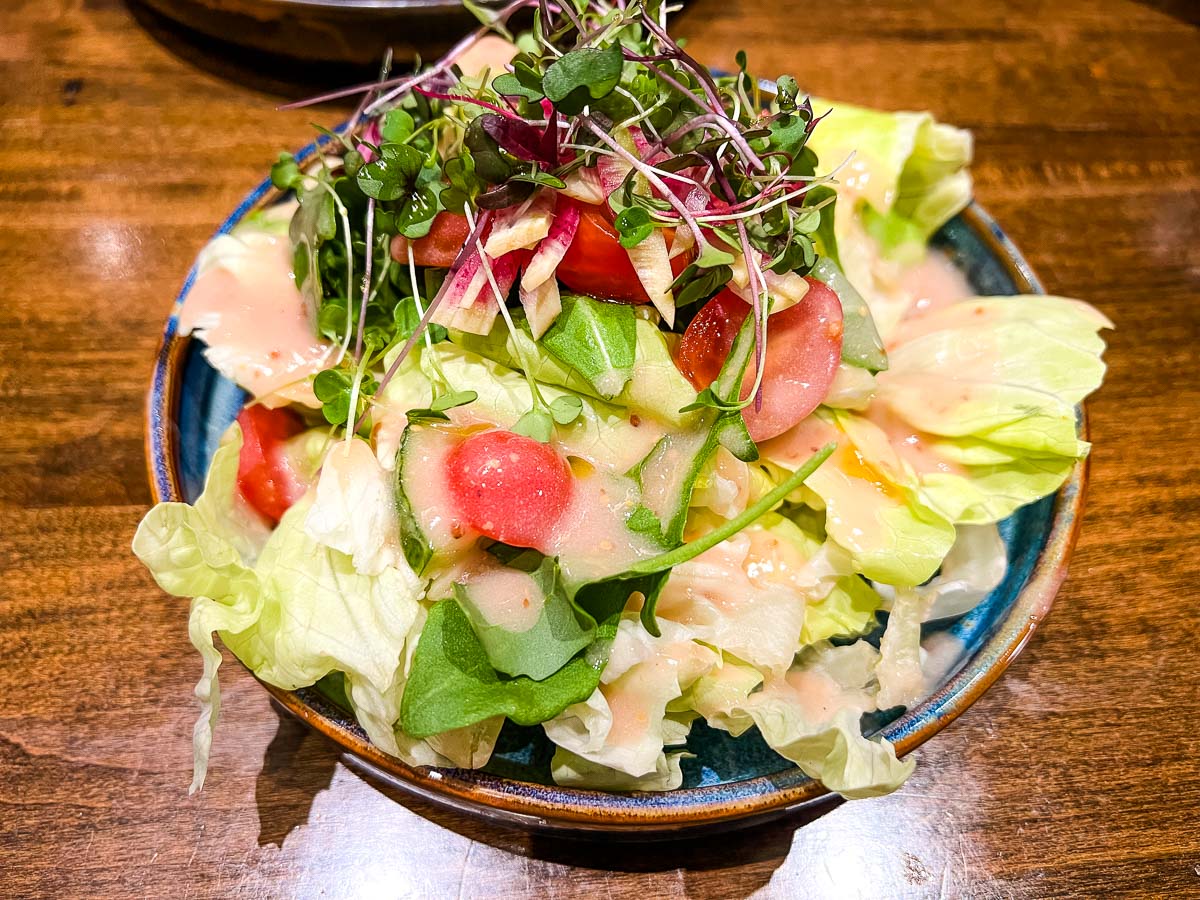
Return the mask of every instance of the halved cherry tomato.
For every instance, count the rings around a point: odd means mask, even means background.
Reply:
[[[581,213],[579,225],[573,240],[556,270],[557,278],[571,290],[599,298],[634,304],[644,304],[650,302],[626,250],[619,242],[619,233],[612,222],[610,209],[606,206],[579,204]],[[681,254],[671,259],[672,270],[677,277],[691,260],[688,254]]]
[[[828,392],[840,360],[843,326],[842,307],[834,290],[810,277],[808,292],[800,303],[769,317],[762,408],[756,411],[752,405],[742,411],[752,440],[762,441],[783,433],[809,415],[822,402]],[[688,326],[676,350],[676,365],[698,390],[708,387],[716,378],[741,325],[751,311],[751,306],[727,288],[707,303]],[[743,381],[743,397],[747,395],[754,381],[755,369],[752,361]]]
[[[239,458],[237,485],[242,495],[252,507],[273,523],[277,523],[290,506],[304,495],[308,485],[291,467],[287,458],[284,445],[287,440],[305,430],[305,424],[297,414],[287,408],[269,409],[261,405],[253,405],[244,409],[236,418],[244,436]]]
[[[422,266],[449,268],[471,232],[466,219],[463,215],[442,210],[435,216],[429,233],[424,237],[415,240],[412,244],[415,265]],[[392,239],[391,250],[392,258],[403,263],[407,263],[407,239],[398,235]]]
[[[484,535],[512,546],[537,548],[547,545],[553,529],[568,507],[572,491],[572,476],[566,460],[549,447],[535,440],[506,431],[489,431],[470,436],[451,452],[446,462],[447,485],[455,506],[467,523]]]

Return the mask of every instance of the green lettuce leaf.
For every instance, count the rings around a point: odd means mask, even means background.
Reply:
[[[623,390],[633,375],[637,331],[634,310],[630,305],[603,302],[574,294],[566,294],[561,297],[562,311],[541,338],[539,343],[565,365],[575,369],[603,399],[611,400]]]
[[[566,388],[578,394],[601,399],[610,399],[612,403],[675,428],[690,427],[697,419],[696,413],[679,413],[680,409],[695,401],[696,392],[675,366],[668,341],[673,338],[645,319],[635,319],[634,359],[630,377],[613,397],[607,398],[588,377],[533,341],[522,311],[513,310],[514,324],[518,325],[516,335],[510,334],[504,323],[498,323],[487,337],[451,331],[451,340],[470,351],[512,369],[520,368],[520,352],[534,363],[534,375],[539,382]]]
[[[350,557],[309,537],[302,526],[311,504],[311,495],[289,509],[254,561],[245,554],[245,538],[213,512],[233,504],[241,431],[234,424],[224,438],[210,468],[203,494],[194,506],[178,503],[161,503],[150,511],[136,532],[132,548],[166,592],[192,598],[188,633],[204,661],[204,673],[195,691],[203,709],[194,732],[195,770],[192,791],[203,786],[221,701],[217,676],[222,656],[214,645],[213,632],[262,680],[288,690],[310,685],[334,671],[344,672],[347,694],[356,706],[367,712],[359,719],[372,741],[388,752],[399,753],[391,720],[369,714],[373,710],[387,710],[386,696],[395,695],[402,677],[401,662],[405,641],[416,620],[421,586],[412,571],[399,566],[387,567],[375,577],[358,573]]]
[[[913,770],[914,761],[899,761],[889,741],[866,739],[860,729],[860,714],[877,709],[873,691],[878,652],[864,641],[837,647],[823,642],[805,651],[785,676],[770,675],[758,691],[750,668],[726,662],[723,668],[700,679],[690,692],[696,709],[712,726],[739,735],[756,725],[768,745],[827,787],[850,799],[882,795],[897,789]]]
[[[455,601],[442,601],[432,607],[422,630],[402,700],[400,716],[401,729],[411,737],[421,738],[472,725],[497,716],[506,716],[519,725],[534,725],[552,718],[566,708],[589,697],[598,685],[603,658],[602,649],[616,632],[615,621],[600,625],[595,653],[579,654],[548,677],[538,682],[526,676],[508,677],[497,672],[465,613]]]
[[[875,433],[858,427],[863,420],[852,413],[822,409],[789,432],[760,446],[763,459],[788,472],[811,452],[808,448],[833,440],[840,442],[837,451],[806,481],[806,499],[826,509],[825,527],[829,537],[849,552],[855,570],[875,581],[896,585],[917,585],[933,575],[955,540],[953,524],[923,503],[916,491],[890,478],[888,468],[877,464],[879,458],[863,448],[862,438]]]
[[[1064,298],[1025,295],[1016,297],[970,299],[907,322],[897,334],[889,371],[879,376],[875,404],[906,424],[938,465],[925,464],[908,476],[916,485],[925,503],[955,523],[984,524],[998,521],[1020,507],[1056,491],[1089,447],[1077,437],[1076,405],[1099,386],[1104,374],[1102,329],[1112,324],[1088,305]],[[861,423],[860,432],[872,427]]]
[[[853,182],[855,195],[879,217],[893,217],[891,249],[898,249],[908,242],[924,243],[932,233],[970,202],[972,184],[967,169],[973,154],[971,133],[936,121],[930,113],[886,112],[815,99],[814,108],[830,111],[814,130],[807,145],[819,155],[822,171],[829,171],[854,153],[848,172],[843,171],[839,183]],[[849,175],[869,172],[868,177],[850,179]],[[838,234],[839,247],[843,238]]]
[[[543,725],[546,734],[563,752],[556,757],[555,778],[563,783],[594,787],[621,784],[623,789],[663,790],[677,785],[678,761],[670,759],[664,748],[685,743],[692,717],[669,714],[668,705],[721,660],[713,650],[694,641],[688,628],[664,621],[660,637],[648,634],[639,624],[636,616],[630,615],[621,620],[600,685],[586,700],[572,705]]]
[[[525,675],[539,682],[560,669],[577,653],[591,643],[596,634],[596,623],[589,615],[573,605],[562,587],[558,565],[554,558],[546,557],[534,572],[507,571],[499,584],[485,571],[473,577],[471,583],[454,585],[455,599],[468,618],[493,667],[499,672],[511,676]],[[496,591],[511,590],[524,579],[544,598],[541,612],[533,626],[520,632],[489,621],[474,599],[481,592],[492,592],[491,603],[497,603]]]

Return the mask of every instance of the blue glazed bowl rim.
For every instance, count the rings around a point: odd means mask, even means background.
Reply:
[[[735,782],[686,788],[664,793],[614,793],[523,782],[478,770],[412,767],[374,747],[348,715],[313,690],[288,691],[260,682],[282,707],[347,750],[346,764],[421,798],[458,811],[467,811],[501,823],[542,830],[634,837],[662,836],[760,821],[821,800],[829,792],[796,768]],[[1087,458],[1079,462],[1055,497],[1050,532],[1026,584],[993,634],[940,689],[880,731],[903,756],[922,744],[963,713],[990,686],[1025,647],[1046,615],[1065,576],[1081,519],[1088,468]],[[195,265],[187,275],[162,334],[147,400],[146,446],[149,481],[156,502],[184,500],[178,469],[180,432],[175,422],[189,337],[178,335],[178,311],[196,279]],[[1041,283],[1015,245],[982,207],[973,202],[959,217],[1006,269],[1020,293],[1044,293]],[[268,177],[245,198],[216,232],[226,234],[248,214],[272,201],[276,195]],[[295,154],[302,163],[327,142],[323,138]],[[1087,419],[1081,408],[1080,430],[1087,439]]]

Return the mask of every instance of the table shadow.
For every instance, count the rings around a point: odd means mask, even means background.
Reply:
[[[535,832],[472,817],[410,795],[397,788],[363,775],[347,764],[348,769],[381,794],[432,823],[467,838],[519,856],[562,865],[613,872],[652,873],[679,869],[700,872],[740,867],[740,878],[750,877],[742,866],[756,862],[774,863],[754,870],[761,883],[739,883],[739,892],[749,895],[763,885],[788,856],[795,831],[838,807],[842,801],[832,795],[828,801],[762,823],[689,837],[625,840],[603,835],[563,835]],[[308,823],[315,796],[329,786],[340,762],[346,766],[346,756],[335,743],[313,731],[274,704],[279,720],[278,729],[266,751],[255,791],[260,825],[258,845],[282,847],[289,834]]]

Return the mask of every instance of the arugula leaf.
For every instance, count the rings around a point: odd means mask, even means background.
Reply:
[[[585,48],[570,51],[558,59],[547,68],[542,80],[542,84],[545,95],[563,114],[572,115],[580,113],[589,102],[603,98],[612,93],[620,80],[624,60],[620,43],[614,42],[606,48]]]
[[[399,725],[409,735],[420,739],[502,715],[519,725],[534,725],[548,720],[572,704],[585,700],[598,687],[604,653],[616,632],[616,617],[599,625],[592,646],[540,682],[526,676],[506,677],[496,671],[467,616],[455,600],[437,602],[430,610],[416,649],[410,674],[404,688]]]
[[[537,681],[545,679],[563,667],[573,656],[592,642],[596,632],[596,624],[592,617],[573,606],[563,589],[557,561],[546,556],[534,571],[527,574],[535,590],[540,592],[543,599],[541,614],[534,626],[524,631],[514,631],[489,623],[473,599],[477,591],[495,591],[496,586],[488,582],[486,571],[476,583],[454,584],[455,600],[466,614],[491,664],[498,672],[511,676],[527,676]]]
[[[815,206],[822,203],[827,203],[819,209],[820,221],[815,230],[816,239],[820,242],[820,254],[830,259],[840,268],[841,264],[834,225],[837,194],[835,190],[827,185],[819,185],[811,188],[805,195],[804,206]]]
[[[625,304],[607,303],[578,295],[566,294],[561,297],[562,308],[561,313],[539,341],[545,349],[586,378],[604,399],[613,399],[632,378],[636,347],[636,316],[633,307]]]

